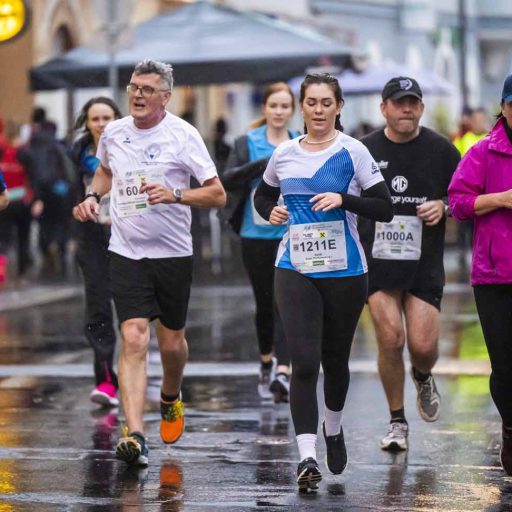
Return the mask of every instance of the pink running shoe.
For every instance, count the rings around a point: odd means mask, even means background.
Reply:
[[[92,402],[100,404],[104,406],[114,407],[119,405],[119,401],[117,397],[117,392],[115,386],[110,382],[102,382],[91,392],[90,397]]]

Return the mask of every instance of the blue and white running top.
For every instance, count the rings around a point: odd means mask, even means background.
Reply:
[[[257,187],[261,181],[261,177],[257,177],[250,182],[251,192],[244,205],[244,212],[240,232],[240,236],[244,238],[261,239],[270,239],[281,240],[287,229],[287,225],[277,226],[273,226],[262,218],[257,212],[254,205],[254,194]],[[277,147],[269,142],[266,135],[267,124],[247,132],[247,140],[249,152],[249,161],[253,161],[265,158],[269,158]],[[290,138],[298,137],[299,133],[289,131]]]
[[[311,210],[314,204],[308,201],[316,194],[328,192],[346,193],[360,197],[361,192],[384,180],[378,166],[365,146],[355,139],[340,132],[334,143],[326,149],[316,152],[305,151],[299,144],[301,137],[282,143],[274,152],[263,176],[264,182],[273,187],[279,187],[289,214],[289,227],[282,240],[277,254],[276,267],[297,270],[313,278],[346,277],[364,274],[368,271],[364,252],[359,240],[357,225],[357,215],[342,208],[338,208],[325,212]]]

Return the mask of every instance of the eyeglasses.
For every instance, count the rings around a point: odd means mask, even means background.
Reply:
[[[171,89],[156,89],[148,85],[139,86],[133,83],[131,83],[126,86],[127,93],[129,94],[136,95],[139,90],[144,98],[150,98],[156,91],[163,92],[167,92]]]

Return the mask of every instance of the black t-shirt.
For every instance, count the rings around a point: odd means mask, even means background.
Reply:
[[[394,143],[386,137],[383,130],[375,131],[361,139],[379,165],[382,174],[391,193],[395,215],[416,216],[416,206],[430,200],[445,199],[450,181],[460,159],[460,153],[448,140],[427,128],[421,126],[419,135],[414,139],[406,143]],[[424,222],[422,228],[421,255],[419,260],[406,260],[378,259],[371,257],[375,233],[375,222],[360,217],[358,227],[362,244],[365,250],[369,268],[369,289],[393,289],[410,290],[414,289],[429,290],[444,286],[444,275],[443,256],[445,229],[445,217],[435,226],[427,226]]]

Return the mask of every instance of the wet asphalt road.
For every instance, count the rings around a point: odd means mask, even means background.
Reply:
[[[378,441],[387,429],[387,408],[375,367],[375,340],[365,313],[354,342],[351,384],[343,421],[350,464],[343,475],[336,477],[325,472],[318,494],[298,495],[294,482],[298,455],[287,405],[262,404],[256,394],[256,343],[251,317],[253,310],[250,291],[243,282],[227,286],[197,284],[192,295],[188,333],[191,355],[183,390],[186,407],[186,432],[178,444],[169,448],[160,442],[158,404],[159,382],[158,354],[151,352],[146,426],[150,449],[150,466],[144,470],[130,469],[114,459],[112,448],[119,434],[120,411],[98,409],[87,399],[92,385],[92,356],[81,333],[82,299],[75,293],[60,302],[0,312],[0,512],[29,511],[247,511],[251,510],[274,511],[512,511],[512,479],[505,478],[498,462],[500,421],[488,393],[487,368],[469,288],[464,285],[451,284],[444,299],[441,335],[441,359],[437,367],[437,380],[443,399],[443,413],[438,423],[423,423],[415,410],[415,389],[409,378],[406,388],[406,412],[411,429],[409,452],[395,455],[380,451]],[[323,440],[319,438],[319,459],[323,462],[325,451]]]

